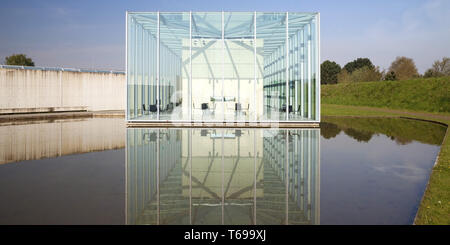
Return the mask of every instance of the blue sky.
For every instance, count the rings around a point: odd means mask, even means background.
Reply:
[[[24,53],[33,58],[37,66],[50,66],[125,70],[125,11],[262,11],[321,12],[321,60],[330,59],[342,65],[359,57],[369,57],[373,63],[381,68],[387,69],[396,56],[406,56],[414,59],[421,74],[431,66],[434,60],[440,59],[445,56],[450,57],[450,0],[390,0],[366,1],[360,0],[320,1],[282,0],[258,1],[228,0],[224,1],[198,0],[104,1],[83,1],[22,0],[18,1],[3,0],[0,12],[0,58],[2,63],[5,57],[13,53]]]

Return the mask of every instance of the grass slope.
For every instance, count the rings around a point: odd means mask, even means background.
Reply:
[[[450,113],[450,77],[441,77],[439,78],[424,78],[402,81],[383,81],[373,82],[345,83],[321,86],[321,102],[324,104],[331,104],[375,107],[397,109],[402,109],[418,111],[437,112]]]

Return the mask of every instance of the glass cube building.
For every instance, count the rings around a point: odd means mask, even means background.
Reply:
[[[126,64],[127,78],[127,122],[299,122],[318,123],[320,119],[320,22],[318,13],[262,12],[127,12]]]

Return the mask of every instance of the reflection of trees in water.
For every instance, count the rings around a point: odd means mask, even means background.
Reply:
[[[336,124],[325,122],[321,122],[323,123],[320,123],[321,132],[321,136],[327,139],[333,138],[337,136],[341,131],[341,130]]]
[[[321,129],[321,136],[327,139],[334,138],[342,131],[347,135],[355,139],[360,142],[368,142],[374,134],[381,134],[385,135],[400,145],[405,145],[410,143],[413,141],[417,141],[428,144],[437,145],[441,145],[446,129],[445,127],[433,123],[406,119],[394,118],[361,118],[339,117],[323,117],[322,121],[320,125]]]
[[[412,140],[410,139],[408,139],[400,137],[395,137],[391,136],[392,141],[393,140],[395,140],[396,143],[400,145],[406,145],[412,142]]]
[[[367,142],[372,138],[373,132],[365,131],[361,131],[351,128],[347,128],[343,130],[347,135],[355,139],[359,142]]]
[[[359,142],[363,141],[364,142],[368,142],[371,138],[374,133],[373,132],[356,130],[357,129],[352,128],[348,128],[344,127],[342,128],[336,124],[326,122],[322,122],[320,125],[321,131],[321,136],[327,139],[333,138],[335,137],[342,131],[347,135],[355,139]]]

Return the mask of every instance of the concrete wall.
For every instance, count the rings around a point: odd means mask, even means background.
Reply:
[[[58,111],[83,110],[93,111],[104,110],[126,110],[126,79],[125,74],[119,73],[91,72],[59,71],[36,69],[37,70],[20,69],[0,68],[0,114],[9,113],[37,112]]]

